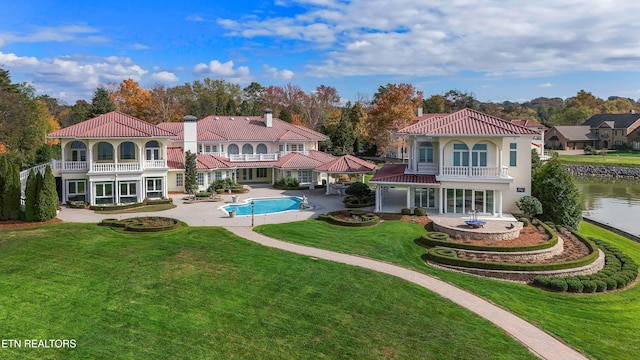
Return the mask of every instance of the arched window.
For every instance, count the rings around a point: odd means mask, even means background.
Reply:
[[[434,162],[434,157],[433,146],[431,142],[420,142],[419,145],[419,162],[423,162],[432,163]]]
[[[124,142],[119,145],[120,158],[122,160],[133,160],[136,158],[135,155],[135,144],[132,142]]]
[[[242,154],[253,154],[253,146],[250,144],[244,144],[242,148]]]
[[[160,158],[160,147],[158,142],[154,140],[150,141],[148,141],[145,145],[145,150],[146,160],[159,160]]]
[[[472,149],[472,166],[486,167],[487,165],[487,144],[475,144]]]
[[[469,153],[467,145],[463,143],[453,143],[453,166],[469,166]]]
[[[237,145],[235,144],[230,144],[227,149],[228,153],[231,154],[239,154],[239,149]]]
[[[71,150],[71,161],[86,161],[86,145],[83,143],[78,141],[74,141],[70,146]]]
[[[256,153],[259,154],[267,154],[267,146],[264,144],[258,144],[256,148]]]
[[[114,151],[113,146],[109,143],[105,142],[101,142],[97,144],[97,159],[99,160],[106,161],[110,161],[114,160],[113,149]]]

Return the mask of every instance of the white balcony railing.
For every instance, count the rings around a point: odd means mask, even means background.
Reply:
[[[278,154],[273,153],[271,154],[230,154],[229,158],[231,162],[238,162],[259,161],[278,161]]]
[[[462,177],[473,177],[496,178],[509,178],[508,167],[498,168],[500,167],[479,167],[457,166],[451,167],[443,167],[441,176]]]
[[[211,152],[203,151],[202,154],[206,154],[215,156],[227,158],[226,157],[229,155],[225,152]]]
[[[279,151],[278,154],[281,157],[290,153],[300,153],[304,155],[308,155],[309,153],[309,151]]]
[[[88,165],[87,161],[72,161],[52,160],[52,170],[69,171],[84,171],[88,170]]]
[[[427,174],[431,175],[438,174],[438,172],[439,168],[437,163],[422,163],[418,162],[417,172],[421,174]]]
[[[119,164],[111,163],[96,163],[92,164],[91,168],[91,172],[103,173],[126,172],[136,172],[141,171],[140,163],[134,162],[136,163],[117,163]]]
[[[145,160],[144,163],[144,168],[147,169],[160,169],[165,168],[167,167],[166,160],[162,159],[160,160]]]

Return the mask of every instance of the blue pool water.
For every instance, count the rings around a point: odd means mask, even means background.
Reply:
[[[254,202],[254,215],[270,214],[295,210],[299,210],[300,208],[301,199],[297,197],[280,197],[276,198],[262,198],[248,199],[246,203],[221,206],[221,209],[227,213],[231,210],[236,210],[236,216],[244,216],[251,215],[251,201]]]

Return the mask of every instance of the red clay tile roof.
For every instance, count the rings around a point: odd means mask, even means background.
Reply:
[[[234,168],[235,166],[226,159],[208,154],[198,154],[196,160],[197,169],[203,170],[208,169],[221,169]],[[174,148],[167,148],[167,164],[170,169],[184,169],[184,153],[183,148]]]
[[[137,138],[162,137],[173,137],[174,133],[160,128],[154,125],[118,111],[113,111],[68,127],[52,132],[46,136],[50,138]]]
[[[308,156],[321,162],[324,163],[332,161],[336,159],[336,157],[330,154],[316,150],[309,150],[307,156]]]
[[[273,117],[272,127],[265,126],[263,117],[217,116],[209,116],[197,121],[198,140],[217,140],[236,141],[240,140],[253,141],[263,141],[267,142],[272,141],[286,140],[297,141],[321,141],[329,138],[325,135],[301,126],[296,126]],[[175,140],[182,140],[183,136],[182,123],[159,123],[158,127],[172,132],[176,134]]]
[[[289,153],[279,158],[275,166],[279,168],[298,169],[312,169],[324,163],[316,159],[310,157],[301,153]]]
[[[537,132],[502,119],[469,109],[464,109],[445,116],[434,116],[421,120],[414,124],[400,130],[399,133],[410,134],[451,135],[537,135]]]
[[[320,171],[325,171],[331,173],[340,173],[344,174],[353,173],[360,173],[371,172],[376,169],[376,165],[373,164],[350,155],[344,155],[332,161],[319,166],[314,169]]]
[[[395,183],[418,184],[428,184],[439,185],[439,183],[436,179],[435,175],[413,174],[405,174],[405,170],[408,164],[387,164],[377,171],[373,178],[368,182],[373,183]]]

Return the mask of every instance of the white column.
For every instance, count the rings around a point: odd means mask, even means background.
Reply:
[[[68,199],[67,198],[67,181],[69,180],[62,179],[62,202],[65,203]],[[77,187],[76,190],[77,192]],[[86,192],[86,187],[85,190]]]
[[[438,160],[438,169],[439,167],[438,175],[442,176],[443,175],[443,171],[444,153],[444,148],[441,147],[440,150],[440,157]],[[439,143],[439,146],[441,146],[441,143]],[[442,191],[442,188],[441,189]]]
[[[65,147],[61,142],[61,157],[62,165],[61,169],[64,169],[64,163],[66,159],[65,156]]]
[[[377,185],[376,188],[376,198],[375,211],[380,213],[382,205],[381,202],[382,198],[381,193],[381,186]]]
[[[498,215],[499,217],[503,217],[503,212],[502,214],[503,209],[503,205],[502,203],[503,201],[502,190],[498,190]]]
[[[138,150],[139,155],[138,160],[140,169],[144,169],[144,160],[145,160],[143,156],[143,147],[138,144],[139,152]]]
[[[272,168],[272,174],[271,185],[274,185],[275,181],[275,179],[276,169],[274,168]]]
[[[95,205],[95,194],[96,192],[94,186],[94,182],[89,181],[90,197],[90,205]]]
[[[441,186],[439,189],[439,195],[438,204],[439,214],[443,214],[446,209],[446,201],[444,193],[444,190]]]
[[[93,155],[92,147],[90,142],[88,142],[87,149],[87,161],[88,171],[91,171],[92,169]]]
[[[502,171],[503,155],[501,147],[498,147],[498,154],[499,152],[498,163],[499,173],[500,175]]]
[[[146,178],[143,178],[138,181],[137,182],[137,189],[140,189],[140,191],[137,191],[136,198],[136,202],[142,202],[146,197],[147,189]]]
[[[327,179],[326,180],[326,195],[329,195],[330,193],[330,183],[329,185],[330,174],[328,171],[326,174]]]

